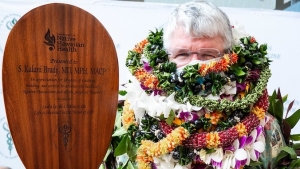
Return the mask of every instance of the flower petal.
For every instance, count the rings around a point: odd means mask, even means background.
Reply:
[[[219,163],[222,161],[223,157],[223,149],[222,148],[218,148],[214,150],[217,150],[215,152],[211,154],[211,159],[216,162]]]
[[[236,94],[237,89],[236,86],[236,82],[234,81],[235,82],[231,82],[230,85],[224,85],[225,92],[224,93],[228,95],[229,93],[229,95],[234,94]]]
[[[218,95],[212,96],[214,95],[210,94],[205,98],[212,100],[219,100],[220,98],[220,96]]]
[[[239,144],[240,146],[239,139],[237,139],[232,143],[234,144],[232,144],[235,150],[239,149]]]
[[[247,138],[246,136],[243,136],[239,138],[239,148],[240,148],[244,147],[246,142]]]
[[[144,69],[148,72],[151,72],[152,71],[152,67],[149,65],[150,64],[144,61],[143,62]]]
[[[241,165],[241,161],[237,160],[235,165],[235,169],[240,169]]]
[[[246,165],[249,165],[251,160],[250,159],[250,153],[251,152],[247,151],[247,158]]]
[[[191,113],[192,117],[190,121],[194,121],[200,118],[199,117],[196,113]]]
[[[248,145],[252,143],[254,139],[253,138],[251,135],[247,137],[245,145]]]
[[[252,136],[253,140],[252,144],[256,139],[257,137],[257,130],[255,129],[251,132],[250,136]]]
[[[265,146],[263,142],[259,141],[255,142],[253,145],[253,149],[261,153],[265,150]]]
[[[245,150],[243,149],[239,149],[235,151],[235,158],[240,161],[247,159],[247,154]]]
[[[253,145],[253,148],[250,152],[250,157],[253,161],[257,161],[259,157],[260,153],[261,153],[263,152],[265,148],[264,144],[260,141],[257,141],[259,142],[255,142]]]
[[[237,89],[236,93],[239,93],[245,90],[246,88],[246,84],[244,83],[236,83],[236,87]]]
[[[233,160],[234,155],[232,151],[225,150],[225,154],[223,159],[222,162],[222,168],[225,169],[230,169],[230,168],[232,162],[232,158]]]
[[[263,127],[259,125],[256,129],[257,130],[257,134],[256,138],[258,138],[262,132],[263,128]]]
[[[233,151],[235,150],[233,145],[231,145],[229,146],[224,148],[225,152],[228,151],[234,152]]]
[[[199,153],[200,159],[206,164],[210,164],[211,162],[211,155],[206,153],[206,151],[207,150],[201,149]]]
[[[255,150],[251,150],[253,151],[250,151],[250,156],[251,160],[256,161],[258,160],[257,155],[255,152]]]

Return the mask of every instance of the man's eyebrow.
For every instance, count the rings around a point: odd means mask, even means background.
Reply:
[[[185,48],[177,48],[173,51],[180,52],[188,52],[189,50]]]

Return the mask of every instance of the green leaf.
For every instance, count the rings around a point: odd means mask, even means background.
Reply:
[[[124,96],[127,94],[127,91],[124,90],[120,90],[119,93],[119,95]]]
[[[258,45],[258,43],[253,43],[250,45],[252,49],[253,48],[255,51]]]
[[[125,135],[120,142],[116,148],[114,152],[114,156],[118,156],[123,154],[127,152],[127,149],[128,145],[127,145],[129,137],[127,136],[129,135]]]
[[[272,95],[269,96],[269,100],[270,106],[269,104],[268,112],[274,116],[275,116],[274,103],[275,105],[276,96],[277,98],[276,90],[274,90],[272,94]]]
[[[123,127],[118,128],[113,134],[112,137],[119,136],[123,135],[127,133],[127,130]]]
[[[105,169],[106,168],[104,164],[105,163],[101,163],[100,167],[98,168],[101,169]]]
[[[278,123],[282,123],[283,115],[283,109],[284,111],[283,102],[282,104],[281,100],[276,99],[275,102],[274,104],[273,102],[273,110],[276,112],[274,112],[276,119],[280,122]]]
[[[206,153],[209,154],[216,152],[216,150],[214,149],[206,149]]]
[[[292,134],[294,135],[290,135],[290,139],[294,141],[300,141],[300,134]]]
[[[106,153],[103,161],[107,161],[106,160],[108,156],[112,150],[112,148],[108,148],[107,152]]]
[[[240,47],[242,46],[233,46],[232,49],[235,53],[239,54],[242,48]]]
[[[292,147],[295,151],[296,150],[300,149],[300,143],[296,143],[292,145]]]
[[[277,93],[276,95],[276,90],[274,90],[272,94],[272,95],[269,96],[269,101],[272,101],[276,99]]]
[[[295,150],[293,148],[286,146],[285,147],[281,147],[280,150],[289,154],[291,159],[297,159],[297,156]]]
[[[118,128],[122,127],[121,126],[122,116],[121,118],[121,113],[117,113],[116,115],[115,126]]]
[[[131,142],[128,143],[129,147],[128,145],[127,153],[128,155],[131,160],[135,161],[136,156],[136,152],[138,148],[136,145]]]
[[[119,163],[123,164],[121,165],[123,166],[119,166],[118,169],[122,169],[126,167],[127,169],[127,166],[129,159],[126,154],[122,155],[119,157],[117,158],[122,159]]]
[[[289,95],[284,95],[286,96],[282,97],[282,101],[283,103],[287,100],[288,96]]]
[[[243,43],[246,44],[248,44],[248,40],[247,37],[244,37],[243,39]]]
[[[262,165],[263,163],[259,161],[252,161],[251,159],[250,166],[252,166],[253,167]]]
[[[286,120],[289,124],[291,127],[292,128],[298,123],[300,116],[300,109],[298,109],[298,110],[291,115],[291,116],[286,119]]]
[[[286,153],[288,152],[282,151],[277,155],[275,162],[275,164],[276,164],[284,158],[288,156],[290,154]]]
[[[237,69],[233,72],[238,76],[242,76],[245,75],[245,72],[240,68],[241,69]]]
[[[126,169],[135,169],[132,163],[130,162],[132,161],[129,161]]]
[[[168,118],[167,117],[166,122],[168,125],[172,125],[173,121],[175,117],[175,114],[173,110],[171,110],[171,111]]]
[[[257,65],[261,64],[261,61],[257,60],[254,60],[253,58],[252,62]]]
[[[270,112],[274,117],[275,115],[275,110],[274,109],[276,101],[272,99],[269,99],[269,105],[270,103],[268,110],[269,114]]]
[[[290,165],[289,168],[299,168],[300,166],[300,159],[295,159],[297,160],[293,160]]]
[[[164,117],[164,114],[159,114],[161,115],[157,117],[158,119],[162,120],[166,119]]]
[[[266,49],[267,51],[267,44],[262,44],[261,46],[260,44],[259,50],[260,48],[260,52],[264,55],[268,54],[267,53]]]

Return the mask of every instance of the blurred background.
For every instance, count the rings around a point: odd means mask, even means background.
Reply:
[[[300,26],[300,0],[208,0],[221,8],[228,16],[235,28],[245,29],[246,32],[254,36],[259,42],[268,44],[268,57],[273,61],[271,65],[272,76],[269,80],[268,87],[269,94],[280,88],[282,95],[289,95],[288,99],[284,105],[285,110],[288,106],[288,104],[294,101],[294,105],[289,115],[300,109],[300,81],[298,71],[299,73],[300,52],[299,48]],[[125,65],[128,50],[133,48],[136,43],[144,39],[151,29],[161,28],[169,15],[178,5],[191,0],[0,0],[0,68],[2,68],[2,59],[4,52],[6,41],[10,31],[20,18],[29,11],[38,6],[50,3],[65,3],[77,6],[87,11],[93,15],[106,27],[112,38],[117,51],[119,64],[120,84],[126,83],[128,79],[127,76],[129,73]],[[17,153],[11,137],[6,116],[2,94],[2,85],[0,85],[0,166],[8,166],[13,169],[25,169]],[[293,128],[292,133],[297,135],[300,141],[300,122]],[[2,84],[2,73],[0,70],[0,84]]]
[[[221,7],[227,7],[246,8],[260,8],[267,9],[282,10],[300,12],[300,0],[237,0],[210,0],[209,1]],[[144,2],[165,3],[179,4],[190,1],[191,0],[118,0],[121,1],[125,1]]]

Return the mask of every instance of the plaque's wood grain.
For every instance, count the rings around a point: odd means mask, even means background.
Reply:
[[[110,141],[116,113],[118,92],[118,64],[115,47],[111,38],[101,23],[89,13],[75,6],[64,4],[55,3],[38,7],[30,11],[20,19],[11,31],[5,47],[3,65],[3,87],[5,106],[10,129],[18,154],[27,169],[94,169],[98,168],[103,159]]]

